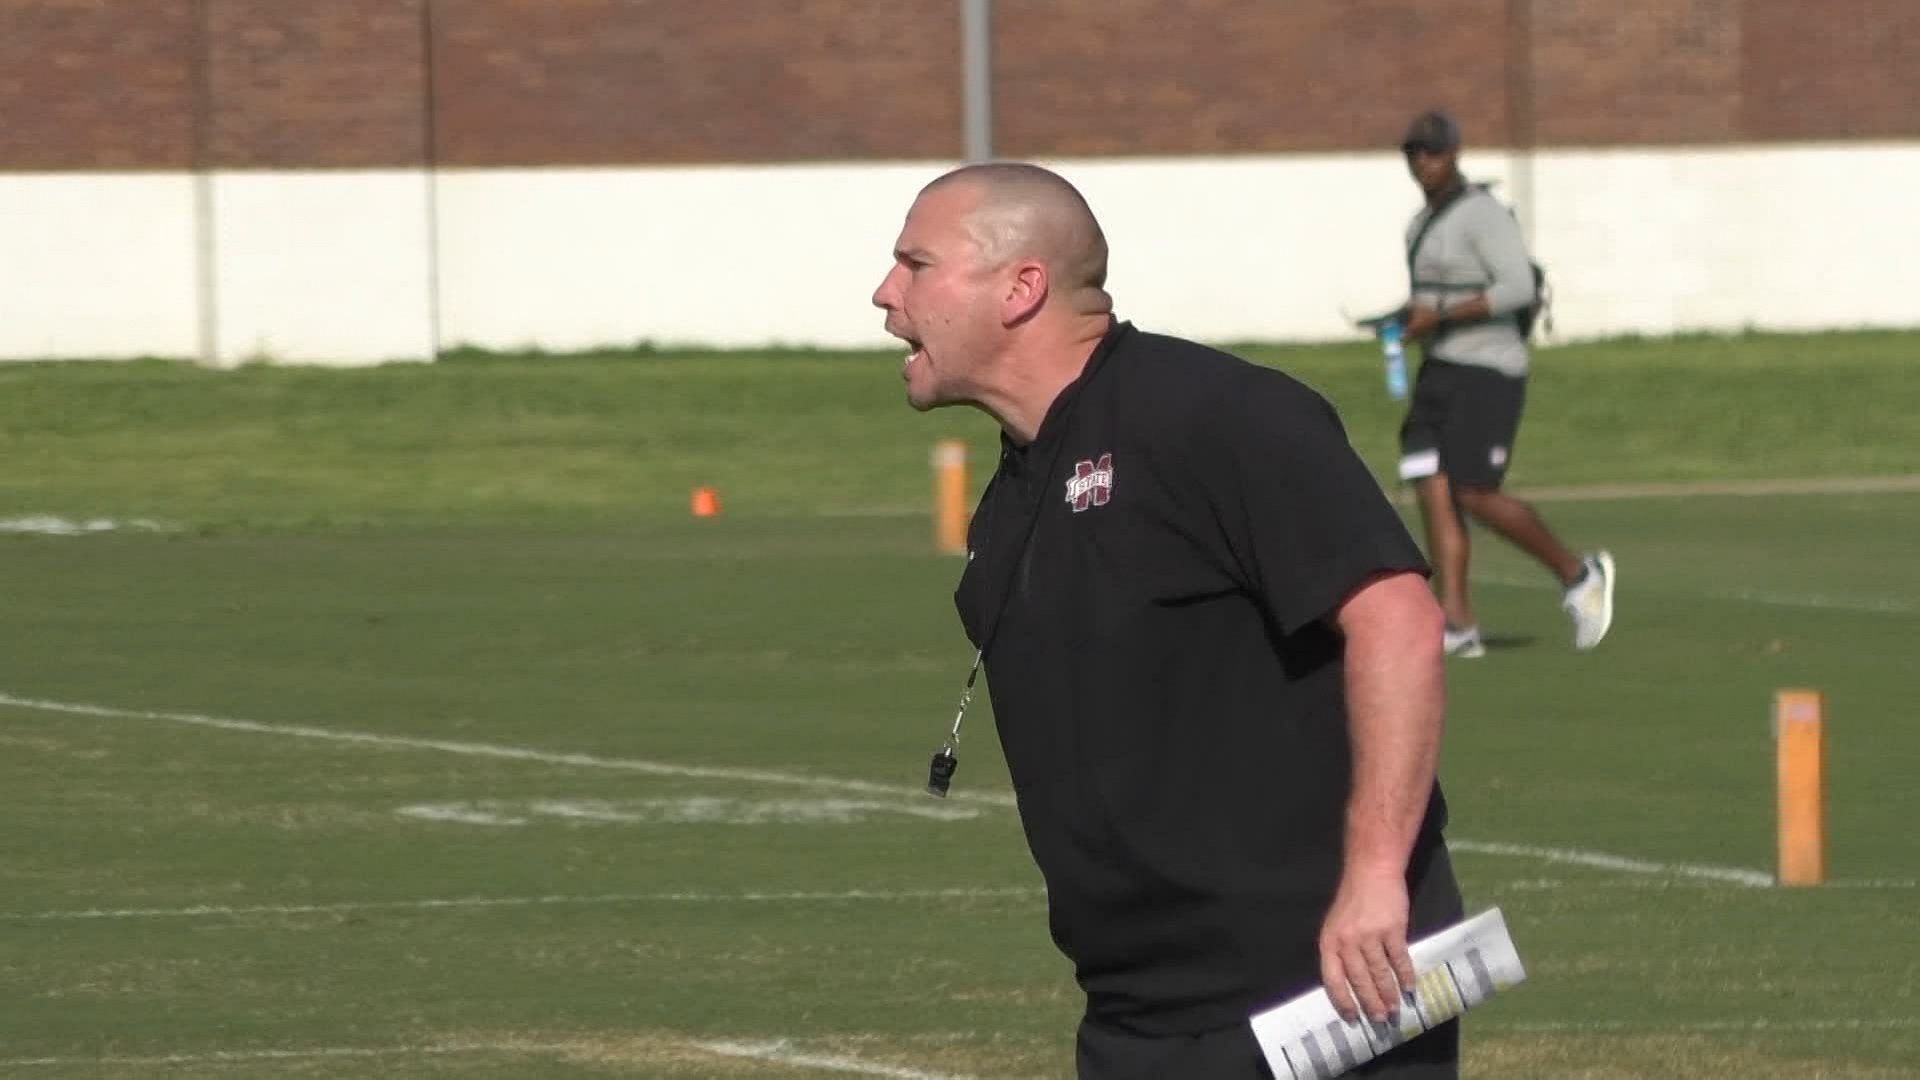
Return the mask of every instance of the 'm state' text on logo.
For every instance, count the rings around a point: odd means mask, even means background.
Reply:
[[[1066,501],[1075,513],[1083,512],[1091,507],[1106,505],[1110,499],[1113,486],[1113,474],[1112,453],[1104,453],[1095,461],[1080,461],[1076,463],[1074,475],[1066,481]]]

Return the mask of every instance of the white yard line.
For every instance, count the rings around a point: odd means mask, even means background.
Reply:
[[[576,1043],[452,1042],[382,1047],[320,1047],[94,1057],[64,1056],[0,1059],[0,1070],[10,1071],[44,1068],[162,1068],[178,1066],[241,1065],[273,1062],[347,1060],[464,1055],[563,1056],[580,1050]],[[1654,1023],[1589,1019],[1510,1023],[1483,1021],[1474,1030],[1491,1035],[1718,1034],[1906,1031],[1920,1029],[1920,1016],[1817,1020],[1782,1020],[1760,1018]],[[784,1066],[900,1080],[972,1080],[967,1075],[933,1072],[871,1062],[847,1055],[809,1053],[794,1049],[790,1041],[689,1040],[673,1045],[717,1056],[763,1061]]]
[[[54,536],[76,536],[117,531],[145,531],[150,532],[177,531],[177,526],[144,519],[120,520],[104,518],[77,520],[51,515],[27,515],[0,519],[0,533],[36,534]]]
[[[1913,493],[1920,492],[1920,474],[1898,474],[1894,475],[1788,479],[1768,478],[1740,480],[1606,483],[1548,486],[1530,489],[1520,488],[1515,493],[1527,499],[1546,501],[1597,501],[1660,498],[1720,497],[1832,496]]]
[[[140,1056],[62,1057],[22,1058],[0,1061],[0,1069],[102,1067],[159,1067],[201,1065],[235,1065],[268,1062],[313,1060],[369,1059],[390,1057],[496,1053],[512,1049],[535,1053],[552,1052],[554,1047],[480,1044],[430,1044],[414,1046],[375,1047],[325,1047],[239,1051],[213,1051],[201,1053]]]
[[[1920,493],[1920,474],[1823,478],[1607,483],[1514,487],[1511,493],[1535,502],[1631,501],[1660,498],[1822,496]],[[885,518],[925,516],[929,509],[920,504],[873,504],[830,508],[817,511],[814,516],[826,518]],[[1388,497],[1398,505],[1413,506],[1413,495],[1395,485],[1387,489]]]
[[[1729,883],[1716,879],[1649,877],[1630,878],[1534,878],[1484,882],[1484,888],[1490,891],[1553,891],[1567,889],[1587,891],[1598,889],[1629,890],[1714,889],[1723,888]],[[1900,891],[1920,889],[1920,879],[1841,879],[1825,882],[1807,891],[1836,890],[1865,891]]]
[[[911,890],[867,889],[718,892],[702,891],[501,897],[459,897],[301,904],[223,905],[204,904],[163,908],[98,908],[0,913],[0,923],[154,920],[356,913],[380,911],[405,912],[480,910],[493,908],[621,906],[655,904],[905,903],[956,900],[1038,900],[1046,895],[1044,887],[915,889]],[[1618,889],[1722,888],[1729,884],[1758,888],[1761,872],[1715,867],[1715,876],[1683,875],[1614,879],[1572,879],[1538,878],[1483,882],[1488,891],[1536,891]],[[1821,884],[1811,890],[1888,891],[1920,891],[1920,879],[1842,879]],[[1515,845],[1484,845],[1471,841],[1449,841],[1456,853],[1533,856],[1538,849]],[[1621,871],[1619,856],[1582,852],[1599,868]],[[1626,872],[1668,874],[1667,864],[1624,860],[1645,869]],[[1756,877],[1721,878],[1723,872]]]
[[[1477,1029],[1485,1032],[1519,1034],[1594,1034],[1627,1033],[1663,1034],[1678,1033],[1737,1033],[1859,1031],[1909,1030],[1920,1028],[1920,1017],[1891,1017],[1887,1018],[1847,1018],[1828,1020],[1779,1020],[1760,1018],[1666,1023],[1588,1020],[1507,1023],[1491,1022]]]
[[[695,1048],[718,1056],[759,1060],[794,1067],[887,1078],[891,1080],[971,1080],[962,1074],[938,1073],[863,1061],[849,1056],[805,1053],[793,1049],[787,1040],[754,1043],[721,1041],[692,1043]]]
[[[650,760],[546,751],[516,746],[388,735],[300,725],[270,723],[193,713],[140,710],[29,698],[0,692],[0,706],[107,719],[126,719],[169,723],[226,731],[406,750],[423,750],[454,755],[637,773],[651,775],[816,788],[913,799],[931,799],[923,790],[848,779],[745,768],[683,765]],[[959,791],[951,799],[1007,807],[1015,805],[1011,794]]]
[[[239,1065],[269,1062],[381,1059],[399,1057],[500,1054],[504,1055],[558,1057],[578,1051],[581,1047],[570,1043],[459,1042],[381,1047],[326,1047],[224,1051],[143,1056],[47,1057],[0,1060],[0,1071],[40,1068],[162,1068],[180,1066]],[[852,1056],[809,1053],[794,1049],[789,1040],[754,1042],[688,1040],[675,1046],[721,1057],[757,1060],[783,1066],[899,1080],[972,1080],[964,1075],[930,1072],[865,1061]]]
[[[1732,589],[1680,590],[1656,589],[1646,590],[1656,595],[1683,596],[1777,607],[1903,615],[1920,613],[1920,603],[1894,598],[1743,588]],[[1537,590],[1558,590],[1559,586],[1544,574],[1522,577],[1498,574],[1476,574],[1471,577],[1474,584]]]
[[[544,751],[505,745],[383,735],[300,725],[277,724],[192,713],[128,709],[24,697],[0,692],[0,705],[61,714],[179,724],[210,729],[394,749],[419,750],[468,756],[679,777],[806,787],[917,799],[927,798],[924,792],[863,781],[756,769],[683,765],[647,760]],[[1451,839],[1451,849],[1461,853],[1538,859],[1646,876],[1704,880],[1756,887],[1773,885],[1773,875],[1757,869],[1655,861],[1584,849]],[[957,793],[955,799],[1011,808],[1016,803],[1010,794],[977,792]]]
[[[398,808],[396,815],[420,820],[501,828],[525,827],[543,819],[595,825],[648,825],[858,824],[878,818],[908,817],[939,821],[977,820],[983,810],[925,798],[915,801],[827,797],[760,800],[695,796],[691,797],[622,800],[537,799],[531,800],[492,800],[415,804]]]
[[[328,914],[379,911],[424,911],[552,906],[615,906],[649,904],[738,904],[942,901],[972,899],[1037,898],[1046,895],[1041,887],[898,890],[747,891],[734,893],[707,891],[505,897],[466,897],[276,905],[199,905],[165,908],[85,909],[32,912],[0,912],[0,923],[96,921]]]
[[[1625,873],[1665,877],[1696,879],[1757,887],[1774,885],[1774,875],[1753,869],[1685,863],[1658,862],[1581,849],[1450,839],[1447,844],[1451,851],[1459,853],[1531,858],[1549,862],[1581,865]]]
[[[1885,597],[1863,597],[1813,593],[1801,593],[1745,588],[1711,590],[1704,594],[1711,598],[1762,605],[1876,613],[1911,614],[1920,612],[1920,603]]]

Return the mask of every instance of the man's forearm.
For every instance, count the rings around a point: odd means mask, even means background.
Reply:
[[[1348,874],[1403,874],[1432,792],[1443,726],[1445,687],[1439,615],[1421,578],[1406,576],[1373,586],[1394,592],[1374,598],[1373,610],[1342,620],[1347,639],[1345,660],[1352,763],[1352,785],[1346,817],[1345,864]],[[1418,586],[1419,596],[1410,595],[1409,585]]]
[[[1494,317],[1488,294],[1482,293],[1453,303],[1445,304],[1439,311],[1440,323],[1443,328],[1451,324],[1466,324],[1484,321]]]

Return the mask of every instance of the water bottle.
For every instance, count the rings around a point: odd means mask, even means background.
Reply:
[[[1403,339],[1403,327],[1398,320],[1390,320],[1382,325],[1379,332],[1384,356],[1386,384],[1389,395],[1396,400],[1406,399],[1408,391],[1408,380]]]

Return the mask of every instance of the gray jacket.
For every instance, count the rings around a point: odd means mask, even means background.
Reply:
[[[1474,185],[1443,211],[1422,242],[1412,267],[1412,299],[1443,308],[1486,292],[1493,315],[1490,320],[1447,327],[1426,347],[1428,356],[1460,364],[1487,367],[1515,377],[1528,373],[1529,349],[1512,316],[1533,302],[1535,293],[1534,275],[1518,221],[1484,186]],[[1426,223],[1431,208],[1423,207],[1409,224],[1406,239],[1409,247]]]

